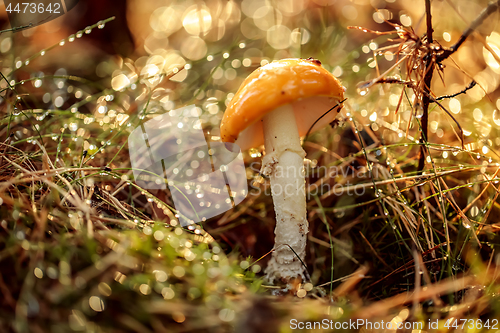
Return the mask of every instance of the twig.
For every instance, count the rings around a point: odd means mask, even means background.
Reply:
[[[485,38],[476,30],[474,30],[473,34],[477,39],[478,41],[482,43],[485,49],[494,57],[496,61],[500,63],[500,57],[491,47],[487,42]],[[464,22],[468,23],[468,19],[467,21],[461,14],[453,3],[450,2],[453,0],[446,0],[450,6],[455,12]]]
[[[451,95],[446,95],[438,97],[433,101],[431,102],[439,101],[445,99],[452,98],[465,93],[469,90],[473,88],[477,83],[475,80],[472,80],[468,86],[459,92]]]
[[[438,63],[446,59],[451,55],[458,50],[458,49],[465,41],[484,21],[487,18],[493,13],[498,10],[500,4],[500,0],[490,3],[471,24],[462,34],[458,41],[454,45],[448,49],[445,49],[443,53],[438,57]]]
[[[426,15],[427,33],[427,42],[429,45],[433,43],[433,31],[432,22],[431,7],[430,0],[425,0]]]
[[[425,73],[423,90],[424,94],[422,98],[422,106],[423,110],[422,123],[422,130],[420,142],[425,143],[428,138],[428,112],[430,101],[430,91],[433,74],[434,73],[432,53],[433,52],[431,45],[433,42],[433,33],[432,22],[431,7],[430,0],[425,0],[426,13],[427,33],[427,53],[425,57]],[[420,152],[421,152],[417,169],[420,175],[424,168],[426,159],[425,155],[425,145],[422,145]]]

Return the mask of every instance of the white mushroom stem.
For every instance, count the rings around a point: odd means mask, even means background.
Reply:
[[[263,118],[263,123],[266,154],[263,159],[261,172],[270,177],[271,188],[276,216],[275,241],[274,251],[266,270],[267,278],[271,281],[278,279],[288,280],[295,277],[304,277],[304,268],[301,262],[305,257],[305,251],[308,228],[308,222],[306,216],[306,206],[304,168],[303,164],[305,153],[300,144],[300,140],[292,105],[284,105],[269,113]]]

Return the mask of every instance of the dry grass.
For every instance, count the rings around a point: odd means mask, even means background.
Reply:
[[[485,86],[478,73],[468,73],[452,55],[434,63],[436,74],[432,86],[425,88],[426,53],[447,50],[430,48],[421,30],[392,20],[367,40],[368,32],[350,31],[335,25],[311,28],[312,40],[296,56],[316,56],[331,71],[342,65],[341,79],[348,88],[341,124],[312,135],[304,144],[308,159],[308,210],[310,227],[307,263],[310,279],[296,286],[296,295],[274,296],[277,288],[262,281],[261,270],[273,245],[273,210],[267,182],[258,176],[261,151],[253,150],[244,154],[251,189],[248,198],[234,209],[203,224],[181,229],[168,192],[147,191],[134,183],[126,141],[131,129],[165,109],[165,97],[175,98],[176,107],[196,102],[204,109],[202,117],[213,137],[217,135],[216,125],[232,87],[275,51],[259,39],[222,45],[214,43],[214,60],[193,61],[185,82],[172,81],[172,70],[151,77],[132,59],[121,59],[121,68],[111,57],[107,60],[115,69],[114,77],[121,73],[135,79],[122,89],[112,89],[109,76],[98,80],[58,73],[47,75],[50,70],[37,65],[43,51],[33,54],[3,53],[5,63],[18,58],[30,60],[30,64],[8,69],[1,84],[0,171],[0,318],[1,332],[230,332],[290,332],[293,318],[299,322],[327,320],[332,325],[352,320],[423,323],[427,332],[436,330],[428,322],[438,320],[442,331],[447,320],[461,328],[464,319],[479,320],[493,331],[500,314],[498,235],[500,157],[496,154],[498,128],[493,99],[498,89]],[[246,60],[245,49],[263,47],[262,57],[251,58],[251,65],[238,68],[236,80],[227,84],[214,77],[214,68],[229,68],[230,60]],[[419,140],[423,100],[427,95],[429,128],[426,140]],[[460,46],[469,51],[483,48],[484,39],[476,38]],[[438,29],[465,30],[467,23],[456,27],[450,21]],[[419,169],[419,158],[424,151],[425,168]],[[64,48],[54,47],[46,52],[64,53]],[[54,107],[58,95],[64,96],[62,105]],[[401,8],[410,9],[413,4],[401,2]],[[466,88],[473,77],[478,85]],[[349,52],[334,48],[341,43]],[[43,101],[45,93],[52,96],[49,102]],[[484,24],[497,27],[486,19]],[[302,15],[316,15],[313,10]]]

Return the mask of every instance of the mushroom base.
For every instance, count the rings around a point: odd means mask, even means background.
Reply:
[[[272,282],[276,279],[281,280],[287,280],[298,277],[304,278],[304,267],[302,263],[305,257],[305,252],[308,229],[308,222],[306,216],[305,182],[303,162],[305,154],[302,148],[293,110],[289,104],[278,108],[264,117],[263,122],[266,154],[263,159],[262,173],[270,177],[271,188],[276,216],[275,241],[274,252],[266,270],[267,279]]]

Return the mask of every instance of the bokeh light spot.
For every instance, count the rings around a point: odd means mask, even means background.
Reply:
[[[207,34],[211,27],[212,23],[212,18],[209,11],[206,9],[199,9],[196,4],[188,9],[186,14],[184,16],[182,23],[185,29],[189,34],[197,36],[201,34],[203,35]]]
[[[283,25],[278,25],[270,28],[267,32],[267,41],[273,48],[278,49],[284,49],[290,46],[290,39],[291,32],[289,28]]]
[[[105,305],[103,301],[100,297],[96,296],[91,296],[89,299],[89,305],[93,311],[94,310],[96,312],[100,312],[104,311],[105,307]]]

